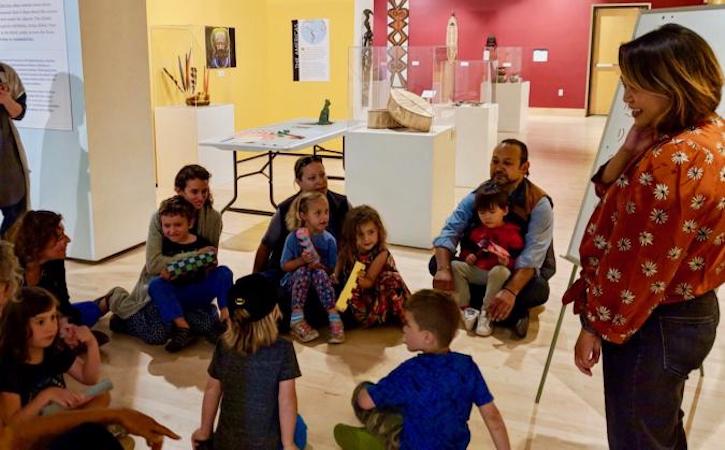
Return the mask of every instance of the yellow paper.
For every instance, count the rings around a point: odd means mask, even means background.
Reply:
[[[365,265],[357,260],[352,269],[349,277],[346,284],[343,289],[336,303],[336,308],[341,312],[346,311],[348,304],[348,302],[352,295],[352,291],[357,285],[357,281],[358,275],[360,271],[365,269]]]

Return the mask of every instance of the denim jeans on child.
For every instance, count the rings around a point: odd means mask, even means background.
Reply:
[[[719,320],[719,310],[715,294],[711,291],[701,296],[684,302],[659,306],[641,328],[624,344],[615,344],[603,341],[602,347],[605,401],[609,447],[614,450],[687,449],[687,444],[682,420],[683,414],[681,409],[684,385],[689,373],[700,367],[713,345]]]
[[[233,276],[231,270],[225,266],[218,266],[207,273],[205,277],[200,281],[188,284],[179,284],[159,278],[154,278],[149,285],[149,295],[156,306],[164,323],[168,324],[177,318],[183,317],[186,310],[200,309],[208,305],[216,298],[220,309],[226,307],[228,293],[233,283]]]
[[[74,309],[78,311],[80,316],[80,325],[84,325],[89,327],[93,327],[98,321],[102,315],[101,311],[98,305],[93,301],[85,301],[83,302],[78,302],[71,305]]]

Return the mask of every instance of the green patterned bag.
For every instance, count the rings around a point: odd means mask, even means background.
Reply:
[[[216,266],[217,262],[217,257],[216,252],[209,251],[207,252],[197,254],[181,259],[175,261],[167,265],[166,268],[170,276],[170,280],[174,281],[183,280],[196,277],[196,275],[201,274],[209,268]]]

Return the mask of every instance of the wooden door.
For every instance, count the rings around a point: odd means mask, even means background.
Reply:
[[[616,89],[619,76],[618,67],[618,49],[621,44],[631,40],[640,10],[646,9],[646,6],[625,7],[598,7],[594,9],[589,88],[588,114],[597,115],[608,115]]]

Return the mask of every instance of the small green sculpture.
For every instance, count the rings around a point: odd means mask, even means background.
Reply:
[[[329,125],[333,123],[329,121],[329,119],[330,107],[331,103],[329,99],[325,99],[325,102],[323,107],[320,113],[319,118],[317,125]]]

